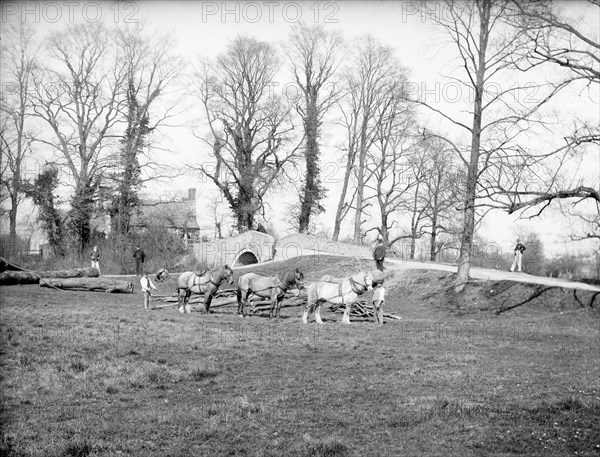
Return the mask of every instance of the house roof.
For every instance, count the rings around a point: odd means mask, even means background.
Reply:
[[[146,201],[139,207],[139,211],[134,214],[131,221],[131,226],[145,226],[150,224],[159,222],[173,228],[198,230],[199,226],[196,217],[196,200],[184,200],[176,202]]]

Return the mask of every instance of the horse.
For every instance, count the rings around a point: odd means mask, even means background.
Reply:
[[[280,310],[283,299],[287,290],[294,288],[302,291],[304,275],[298,268],[286,272],[281,278],[279,275],[271,277],[262,276],[254,273],[248,273],[240,277],[238,281],[237,297],[238,307],[238,314],[245,317],[244,306],[247,302],[249,296],[253,294],[259,297],[271,299],[271,305],[269,314],[269,318],[274,316],[280,319]]]
[[[308,315],[314,311],[315,315],[315,321],[319,324],[323,324],[320,315],[320,307],[323,302],[328,302],[334,304],[345,304],[346,306],[342,320],[342,324],[350,324],[350,320],[349,315],[352,305],[358,296],[369,290],[372,290],[373,277],[371,273],[367,272],[357,273],[346,279],[339,279],[328,276],[324,277],[319,281],[313,283],[308,287],[307,294],[307,302],[304,308],[302,322],[306,324],[308,321]]]
[[[177,289],[179,309],[179,313],[191,313],[189,302],[191,293],[200,294],[204,294],[204,310],[208,315],[212,299],[222,282],[226,280],[230,285],[234,283],[233,278],[233,271],[227,264],[221,267],[213,270],[206,270],[199,274],[192,271],[184,272],[179,276]]]

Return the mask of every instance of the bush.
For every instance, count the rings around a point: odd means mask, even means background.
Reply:
[[[40,270],[49,270],[66,269],[91,266],[90,261],[90,254],[94,246],[98,246],[100,253],[100,266],[102,274],[135,274],[135,261],[133,257],[133,253],[137,245],[141,246],[146,255],[145,268],[146,272],[155,272],[164,267],[171,269],[176,265],[180,268],[183,259],[190,270],[199,264],[194,256],[188,250],[185,243],[175,234],[158,225],[152,225],[138,232],[129,233],[125,236],[115,235],[105,238],[103,234],[95,233],[82,254],[75,248],[69,248],[64,256],[56,256],[52,258],[38,261],[31,267]]]
[[[13,237],[9,235],[0,235],[0,256],[9,259],[13,259],[14,261],[27,255],[29,251],[30,247],[29,240],[22,239],[18,236]]]

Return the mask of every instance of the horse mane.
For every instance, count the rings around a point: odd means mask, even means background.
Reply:
[[[287,272],[283,273],[280,279],[283,281],[281,282],[292,282],[291,279],[291,278],[295,279],[295,271],[289,270]]]
[[[214,269],[213,272],[218,274],[222,277],[225,278],[229,273],[233,274],[233,270],[226,264]]]
[[[303,273],[297,268],[293,270],[289,270],[283,274],[280,278],[281,281],[290,284],[294,284],[296,281],[296,274],[300,274],[303,278],[304,277]]]

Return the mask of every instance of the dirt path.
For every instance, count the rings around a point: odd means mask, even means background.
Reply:
[[[593,291],[600,291],[600,287],[585,283],[556,278],[542,277],[532,275],[525,273],[519,273],[501,270],[472,267],[470,271],[470,277],[475,279],[499,281],[504,280],[529,283],[551,286]],[[386,267],[397,270],[410,269],[431,269],[452,272],[456,272],[457,267],[453,265],[449,265],[433,263],[426,263],[410,261],[404,261],[396,259],[386,259]]]

